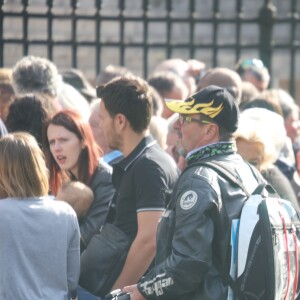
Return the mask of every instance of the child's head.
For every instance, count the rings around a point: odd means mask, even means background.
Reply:
[[[94,199],[93,193],[91,189],[87,186],[81,182],[77,181],[72,181],[63,185],[59,190],[56,199],[64,201],[71,205],[75,211],[77,215],[78,219],[82,218],[86,213],[91,205]]]

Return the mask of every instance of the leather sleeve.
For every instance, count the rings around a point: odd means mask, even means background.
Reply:
[[[94,194],[94,200],[86,215],[80,223],[80,227],[81,239],[86,247],[92,237],[100,228],[103,224],[105,220],[107,214],[109,203],[113,196],[115,190],[112,184],[111,177],[111,172],[107,169],[102,168],[98,172],[95,177],[92,183],[91,188]]]
[[[212,263],[212,243],[214,235],[214,225],[213,221],[210,217],[209,211],[213,209],[217,209],[217,197],[216,193],[211,187],[208,181],[200,177],[194,176],[189,172],[186,176],[182,177],[175,193],[176,208],[175,225],[171,254],[162,262],[149,272],[146,276],[142,278],[138,284],[138,289],[146,299],[172,299],[190,292],[198,288],[205,276]],[[158,239],[164,237],[158,236]]]

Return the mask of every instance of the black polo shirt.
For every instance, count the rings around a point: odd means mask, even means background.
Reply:
[[[115,199],[116,207],[116,214],[114,224],[126,233],[134,240],[137,232],[137,212],[146,211],[160,211],[164,210],[165,204],[165,192],[173,186],[177,179],[179,174],[176,164],[173,160],[156,142],[151,135],[144,138],[134,150],[126,157],[119,162],[113,165],[113,184],[116,189]]]

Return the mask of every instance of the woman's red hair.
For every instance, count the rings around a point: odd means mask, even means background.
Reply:
[[[50,124],[63,127],[76,135],[85,146],[85,147],[80,154],[78,161],[78,178],[75,179],[89,186],[93,175],[98,166],[100,157],[103,153],[99,146],[95,143],[91,129],[88,123],[84,121],[81,115],[76,111],[65,109],[55,114],[45,125],[43,129],[43,148],[50,174],[49,182],[51,193],[56,196],[58,190],[61,186],[66,178],[72,178],[73,175],[60,169],[51,152],[47,134],[47,131]]]

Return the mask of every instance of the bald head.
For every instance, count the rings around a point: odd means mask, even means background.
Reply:
[[[228,68],[224,68],[218,67],[217,68],[213,68],[208,70],[205,75],[201,78],[199,83],[198,86],[198,90],[200,90],[210,85],[216,85],[227,89],[234,97],[239,104],[241,100],[242,90],[242,81],[238,73]]]

